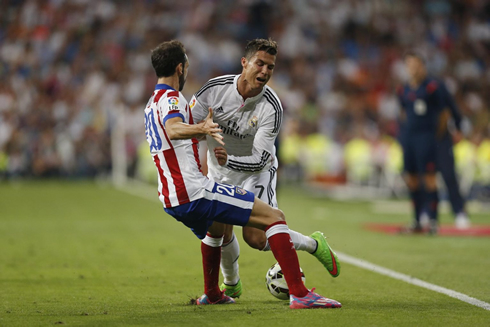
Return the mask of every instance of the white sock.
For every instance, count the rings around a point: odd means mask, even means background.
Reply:
[[[221,247],[223,243],[223,236],[219,237],[213,237],[208,234],[207,234],[203,240],[201,241],[205,244],[211,247]]]
[[[233,231],[232,237],[229,243],[223,245],[221,249],[221,264],[220,264],[223,277],[224,277],[224,283],[228,285],[233,285],[237,284],[240,278],[239,275],[239,266],[238,261],[240,250],[239,243]]]
[[[313,253],[317,248],[317,242],[312,238],[308,236],[306,236],[298,232],[291,230],[289,230],[290,234],[296,250],[302,251],[306,251],[310,253]]]
[[[308,236],[306,236],[298,232],[289,229],[289,233],[294,244],[295,249],[301,251],[306,251],[310,253],[312,253],[316,251],[317,247],[317,242],[312,238]],[[267,242],[265,247],[261,250],[264,251],[270,251],[270,247],[268,242]]]

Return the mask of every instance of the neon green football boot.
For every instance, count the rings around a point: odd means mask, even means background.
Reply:
[[[230,297],[235,298],[239,298],[242,294],[242,285],[241,280],[238,280],[237,284],[233,285],[228,285],[224,283],[221,284],[220,289],[222,291],[224,291],[224,294]]]
[[[316,252],[312,253],[325,267],[332,277],[337,277],[340,273],[340,263],[336,254],[330,247],[325,238],[322,232],[317,231],[310,235],[310,237],[317,241],[317,247]]]

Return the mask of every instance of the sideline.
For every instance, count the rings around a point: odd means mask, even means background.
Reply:
[[[346,254],[338,251],[336,252],[342,262],[386,276],[395,279],[439,293],[452,297],[459,300],[481,308],[490,311],[490,303],[485,302],[456,291],[433,284],[424,281],[405,274],[400,273],[392,270]],[[156,193],[156,186],[152,186],[146,183],[133,180],[124,186],[115,187],[116,189],[141,198],[157,202],[160,202]]]
[[[424,281],[408,275],[397,272],[392,270],[348,255],[337,251],[336,252],[342,263],[347,263],[355,266],[364,269],[402,281],[414,285],[449,296],[459,300],[490,311],[490,303],[485,302],[456,291],[433,284]]]

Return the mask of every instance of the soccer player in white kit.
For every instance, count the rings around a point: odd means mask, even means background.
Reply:
[[[279,210],[256,198],[253,193],[236,186],[217,183],[205,177],[201,172],[198,154],[198,138],[208,135],[220,144],[224,145],[218,124],[213,122],[212,108],[200,123],[194,124],[193,117],[186,100],[180,92],[184,87],[189,63],[183,46],[178,40],[164,42],[152,51],[151,60],[158,79],[156,87],[145,108],[145,132],[158,177],[158,194],[166,212],[191,229],[198,238],[202,240],[201,247],[204,281],[204,294],[196,300],[196,305],[225,304],[235,303],[234,299],[224,294],[219,287],[219,269],[224,229],[225,224],[253,227],[265,231],[271,250],[281,266],[290,291],[290,308],[295,309],[322,308],[338,308],[342,305],[334,300],[328,299],[306,288],[302,281],[298,258],[290,237],[284,214]],[[226,164],[221,155],[217,155],[219,164]]]
[[[256,39],[249,42],[245,49],[245,55],[241,59],[242,71],[241,75],[226,75],[211,79],[191,98],[190,105],[195,122],[199,122],[207,116],[209,107],[214,109],[213,121],[220,126],[225,146],[223,147],[211,137],[207,135],[208,151],[208,177],[217,182],[237,185],[249,191],[254,192],[256,196],[273,207],[277,208],[276,193],[276,186],[278,162],[274,143],[281,127],[283,112],[281,103],[277,95],[267,84],[274,71],[277,49],[277,43],[270,39]],[[242,293],[242,283],[240,279],[238,262],[239,252],[239,244],[233,232],[233,228],[231,224],[226,228],[222,252],[221,267],[225,282],[221,286],[230,297],[239,297]],[[290,234],[296,249],[306,251],[314,255],[325,267],[334,278],[340,274],[340,264],[336,255],[329,246],[321,232],[315,232],[309,236],[290,230]],[[261,230],[249,227],[243,227],[243,239],[253,248],[264,251],[270,250],[265,233]],[[220,165],[217,158],[227,161],[225,165]]]

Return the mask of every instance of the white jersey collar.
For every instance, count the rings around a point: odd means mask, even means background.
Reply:
[[[253,97],[247,98],[243,103],[242,107],[244,107],[244,106],[252,103],[253,104],[257,103],[262,97],[265,92],[266,88],[266,86],[265,84],[261,92],[257,95]],[[238,97],[243,101],[243,97],[242,96],[238,91],[238,80],[241,75],[242,74],[237,74],[239,75],[236,75],[233,82],[234,88],[235,91]]]

